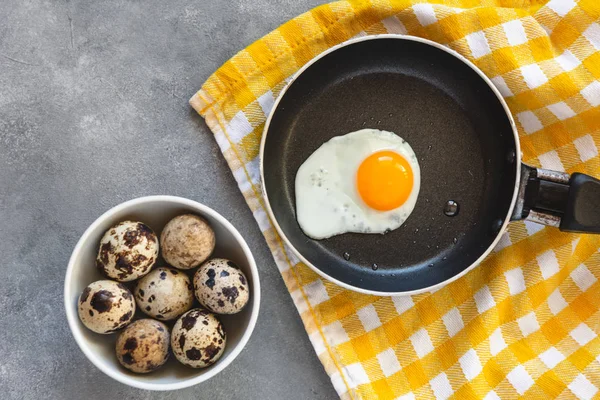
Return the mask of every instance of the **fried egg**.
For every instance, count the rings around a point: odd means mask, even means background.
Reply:
[[[323,239],[344,233],[385,233],[398,228],[404,223],[414,209],[420,189],[420,169],[416,155],[408,143],[402,138],[391,132],[374,129],[364,129],[333,138],[322,145],[308,157],[298,170],[295,181],[295,188],[297,221],[305,234],[314,239]]]

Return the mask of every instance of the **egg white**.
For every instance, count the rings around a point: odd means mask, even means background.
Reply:
[[[295,189],[297,221],[305,234],[314,239],[322,239],[348,232],[359,233],[383,233],[396,229],[402,225],[414,209],[420,189],[420,169],[416,155],[408,143],[394,133],[375,129],[364,129],[333,138],[319,147],[299,168],[295,180]],[[412,189],[407,201],[397,208],[387,211],[380,211],[371,208],[364,203],[356,186],[356,174],[361,163],[370,155],[383,150],[393,151],[405,157],[412,169],[414,179]]]

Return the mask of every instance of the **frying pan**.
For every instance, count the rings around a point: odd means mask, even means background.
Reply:
[[[517,129],[506,103],[491,81],[475,66],[457,53],[439,44],[420,38],[396,35],[379,35],[357,38],[332,48],[313,59],[296,74],[280,95],[266,123],[260,149],[260,165],[264,197],[270,217],[282,238],[304,263],[326,278],[344,287],[364,293],[380,295],[411,294],[433,289],[461,276],[477,265],[490,253],[511,220],[528,219],[567,231],[600,232],[600,181],[583,174],[573,174],[534,168],[521,163]],[[402,227],[383,235],[347,233],[322,240],[314,240],[302,233],[295,216],[295,176],[302,163],[325,142],[334,137],[364,128],[373,128],[395,132],[409,143],[417,155],[421,171],[421,186],[416,206]],[[449,217],[443,211],[448,200],[459,204],[459,214]]]

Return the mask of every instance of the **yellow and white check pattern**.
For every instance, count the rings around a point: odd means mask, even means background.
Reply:
[[[569,234],[528,222],[512,223],[499,245],[480,267],[436,292],[413,296],[373,297],[348,291],[324,280],[301,263],[283,243],[268,219],[261,196],[258,162],[259,144],[266,118],[287,79],[304,64],[324,50],[357,35],[385,33],[407,34],[431,39],[452,48],[474,62],[498,87],[515,117],[520,132],[524,162],[545,168],[600,175],[600,6],[599,0],[570,1],[482,0],[419,1],[367,0],[359,1],[340,1],[324,5],[293,19],[237,54],[210,77],[190,103],[206,119],[269,245],[317,353],[342,399],[486,398],[600,398],[600,237]]]

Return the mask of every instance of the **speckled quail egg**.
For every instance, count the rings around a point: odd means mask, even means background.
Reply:
[[[129,290],[123,285],[117,282],[106,280],[101,280],[89,284],[83,291],[79,298],[78,305],[78,311],[79,317],[83,324],[89,329],[97,333],[106,334],[113,332],[124,327],[132,320],[136,307],[133,296]]]
[[[214,249],[215,245],[215,233],[206,221],[202,218],[196,215],[186,214],[174,218],[167,223],[162,232],[160,238],[160,243],[163,257],[168,264],[180,269],[191,269],[196,267],[206,260],[210,256]]]
[[[130,221],[124,221],[109,229],[104,235],[101,240],[96,262],[97,268],[110,278],[123,282],[132,281],[148,273],[156,261],[159,251],[159,244],[156,234],[146,225],[140,222]]]
[[[191,308],[194,300],[193,287],[190,278],[184,273],[172,268],[163,267],[156,268],[139,280],[134,290],[134,294],[137,305],[143,312],[151,317],[163,320],[170,320],[176,318]]]
[[[249,287],[248,282],[244,274],[235,263],[229,260],[221,258],[215,258],[204,263],[196,272],[194,276],[194,284],[196,297],[201,304],[209,310],[219,314],[234,314],[242,310],[249,300]]]
[[[175,323],[171,335],[171,346],[174,356],[183,364],[195,368],[201,368],[206,367],[216,362],[222,355],[224,351],[226,343],[226,334],[221,323],[215,315],[203,309],[193,309],[182,315],[180,319]]]
[[[169,350],[170,336],[167,326],[161,322],[150,319],[142,319],[134,322],[125,328],[119,335],[116,344],[116,353],[118,361],[126,368],[137,373],[147,373],[155,370],[162,366],[167,360],[169,356]]]

